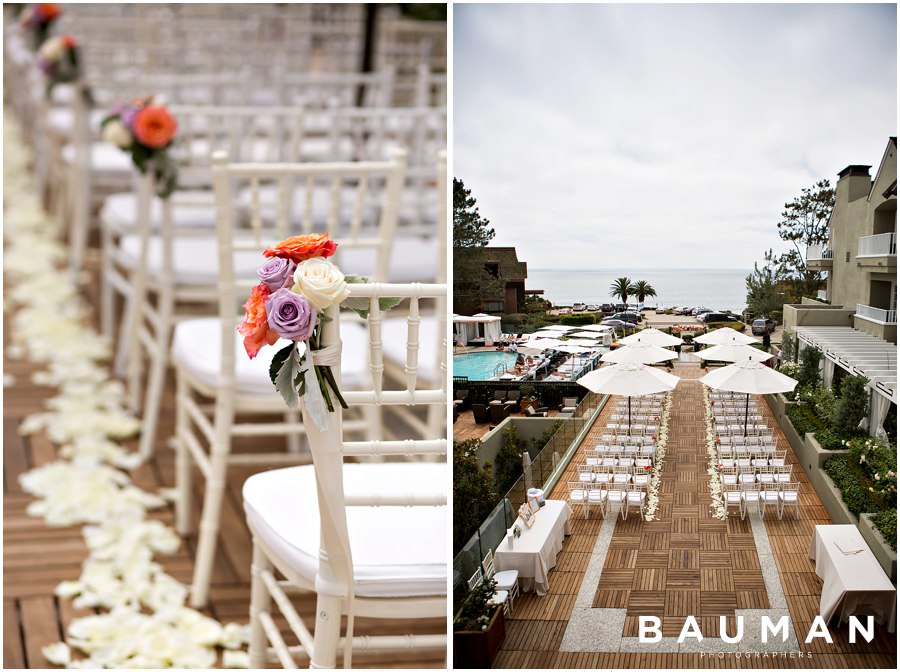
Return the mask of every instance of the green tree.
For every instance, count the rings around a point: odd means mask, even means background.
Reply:
[[[822,356],[821,350],[817,347],[807,346],[800,353],[800,368],[797,376],[798,386],[813,386],[817,384],[819,380],[819,366]]]
[[[657,293],[650,283],[643,280],[641,280],[634,283],[631,287],[631,293],[636,296],[639,303],[643,304],[646,297],[656,297]]]
[[[504,431],[504,443],[494,461],[495,482],[498,490],[501,494],[506,492],[524,472],[523,459],[523,453],[527,448],[516,427],[511,425]]]
[[[752,273],[745,278],[747,293],[746,297],[747,307],[752,316],[769,316],[773,313],[782,309],[785,299],[777,269],[770,262],[761,267],[758,263],[754,263],[754,268]]]
[[[865,377],[857,375],[845,377],[840,386],[840,395],[832,411],[832,427],[839,435],[848,436],[857,431],[860,422],[868,415],[868,392],[866,388],[868,381]]]
[[[484,247],[494,238],[495,232],[490,226],[490,221],[479,214],[476,200],[470,190],[466,188],[462,180],[454,177],[453,184],[453,248],[466,247]]]
[[[791,245],[791,249],[773,259],[782,273],[796,281],[802,295],[811,295],[822,286],[822,276],[820,272],[808,270],[806,263],[806,250],[808,246],[826,243],[828,239],[828,221],[835,202],[835,192],[826,178],[816,183],[811,187],[803,188],[800,195],[785,205],[777,226],[779,237]]]
[[[458,552],[487,517],[499,500],[490,465],[482,465],[476,453],[481,444],[477,438],[461,442],[454,442],[453,451],[453,519],[454,553]]]
[[[628,297],[632,295],[633,291],[631,279],[627,277],[617,278],[610,286],[609,293],[610,297],[620,298],[623,303],[627,304]]]

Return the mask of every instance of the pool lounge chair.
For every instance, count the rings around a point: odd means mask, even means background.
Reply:
[[[524,412],[527,417],[547,417],[548,413],[548,409],[545,407],[538,408],[536,409],[530,406],[525,408]]]
[[[484,404],[472,404],[473,417],[476,424],[482,424],[490,422],[490,415],[488,411],[488,406]]]
[[[509,409],[504,405],[495,405],[489,406],[490,420],[491,424],[498,424],[504,420],[509,416]]]
[[[578,402],[577,397],[567,397],[563,399],[561,413],[569,413],[574,414],[576,410]]]

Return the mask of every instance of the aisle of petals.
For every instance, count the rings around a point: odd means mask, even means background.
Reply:
[[[655,457],[648,491],[647,505],[644,514],[644,521],[654,521],[659,502],[659,491],[661,480],[661,473],[664,466],[668,437],[668,429],[672,400],[672,393],[668,392],[666,396],[659,423]]]
[[[28,506],[29,515],[42,517],[50,527],[81,525],[89,554],[79,578],[60,582],[55,591],[59,599],[72,599],[75,607],[97,609],[97,614],[73,620],[66,630],[66,640],[43,648],[48,662],[73,668],[207,668],[217,664],[219,649],[226,667],[246,667],[247,625],[222,624],[185,605],[188,588],[166,573],[154,559],[155,554],[175,553],[181,541],[171,528],[147,517],[147,511],[165,506],[169,492],[151,493],[134,486],[125,470],[139,465],[139,457],[116,442],[136,436],[141,424],[123,409],[124,387],[108,375],[110,344],[89,326],[89,308],[65,274],[66,249],[59,239],[57,223],[42,210],[30,169],[31,157],[18,128],[7,113],[4,124],[4,231],[5,309],[10,319],[11,343],[6,352],[9,359],[25,359],[43,367],[32,375],[34,383],[56,387],[59,393],[48,401],[46,411],[28,417],[21,425],[22,434],[44,432],[59,447],[57,460],[21,475],[22,489],[38,498]]]

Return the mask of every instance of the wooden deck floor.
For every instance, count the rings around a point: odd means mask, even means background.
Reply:
[[[718,636],[719,615],[727,616],[729,632],[734,632],[734,609],[770,607],[749,522],[732,516],[725,522],[711,516],[705,448],[705,416],[698,364],[677,364],[674,371],[685,380],[674,391],[667,450],[662,475],[657,519],[648,523],[633,515],[617,520],[594,600],[594,608],[627,608],[623,637],[637,637],[637,614],[659,616],[664,636],[677,636],[688,613],[696,616],[704,636]],[[507,621],[507,637],[494,664],[495,668],[542,667],[656,668],[731,667],[896,668],[896,638],[879,627],[872,644],[848,644],[846,627],[834,631],[832,646],[818,640],[809,645],[801,643],[818,608],[821,583],[807,554],[814,526],[831,522],[780,430],[775,430],[780,447],[786,447],[801,486],[800,518],[766,516],[765,524],[800,647],[789,659],[776,654],[769,657],[675,653],[561,653],[560,645],[603,520],[595,511],[586,519],[580,509],[575,511],[573,534],[567,538],[550,575],[549,593],[543,597],[525,593],[516,602],[513,617]],[[549,497],[565,500],[568,480],[577,480],[577,454]],[[613,405],[606,406],[582,446],[593,446],[605,426]],[[777,426],[763,398],[757,402],[773,427]]]
[[[4,372],[15,377],[14,386],[4,389],[3,550],[4,573],[3,668],[44,668],[48,665],[41,653],[41,647],[62,639],[69,621],[92,612],[73,608],[70,600],[57,599],[52,592],[61,580],[78,578],[86,552],[79,527],[48,528],[42,519],[27,516],[25,510],[32,497],[22,492],[17,479],[22,472],[56,459],[56,448],[45,436],[19,437],[18,427],[25,416],[43,409],[43,401],[54,393],[53,389],[34,385],[29,379],[36,367],[27,361],[8,361],[4,356]],[[215,563],[208,614],[224,622],[248,623],[251,553],[250,536],[245,524],[241,501],[241,485],[253,470],[235,468],[230,472],[222,517],[222,529]],[[174,484],[174,454],[164,444],[174,429],[174,387],[170,380],[165,398],[155,458],[131,473],[134,483],[151,491]],[[356,635],[397,634],[429,634],[446,632],[446,619],[387,620],[356,618]],[[443,652],[417,652],[377,655],[356,652],[352,661],[355,667],[445,667]],[[171,575],[183,582],[190,584],[195,546],[193,538],[187,538],[177,553],[156,558]],[[295,606],[309,628],[314,626],[315,597],[311,595],[295,599]],[[174,524],[171,507],[150,514],[170,525]],[[197,482],[195,516],[201,507],[202,484]],[[96,296],[96,276],[86,291],[91,299]],[[288,633],[285,622],[279,615],[275,621]],[[288,644],[295,644],[294,637],[288,634]]]

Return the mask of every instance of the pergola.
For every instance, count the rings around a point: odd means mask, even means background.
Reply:
[[[870,427],[876,428],[881,426],[890,404],[898,401],[896,381],[897,377],[897,362],[896,345],[861,331],[848,327],[820,326],[816,327],[796,327],[796,334],[801,342],[819,348],[825,357],[825,370],[823,376],[826,385],[830,386],[835,364],[850,373],[866,377],[873,392],[870,417]]]

